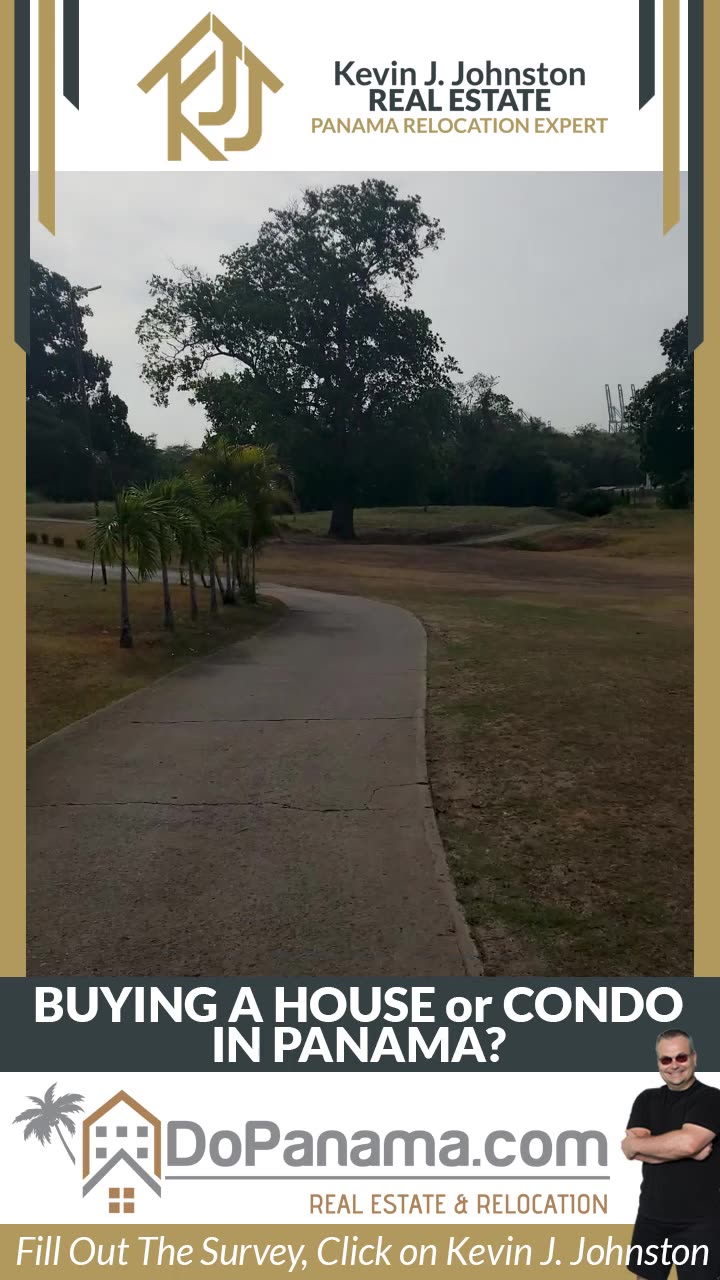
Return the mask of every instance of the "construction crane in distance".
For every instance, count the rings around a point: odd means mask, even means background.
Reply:
[[[626,406],[622,384],[618,384],[618,398],[619,408],[613,404],[611,390],[609,384],[605,384],[605,389],[608,414],[608,432],[613,433],[623,430],[625,425]],[[631,396],[634,397],[636,390],[635,385],[631,383]]]

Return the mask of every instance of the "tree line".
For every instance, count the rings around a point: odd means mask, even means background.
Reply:
[[[628,408],[626,431],[611,434],[588,422],[567,434],[516,408],[491,375],[477,374],[465,382],[427,315],[410,303],[422,256],[436,250],[444,235],[440,224],[423,210],[418,196],[402,197],[388,182],[373,179],[307,191],[286,209],[270,210],[255,240],[222,257],[215,276],[191,267],[149,281],[150,303],[136,330],[144,355],[142,375],[156,404],[166,405],[175,390],[202,406],[209,423],[200,456],[221,440],[236,446],[273,447],[303,509],[331,509],[329,532],[339,538],[353,538],[356,506],[439,504],[551,505],[597,486],[632,487],[646,478],[687,494],[692,466],[692,367],[684,319],[661,336],[666,368],[639,391]],[[93,475],[102,474],[103,495],[183,474],[195,451],[179,445],[166,450],[129,428],[126,405],[109,391],[110,362],[88,350],[84,302],[73,337],[68,281],[34,263],[31,280],[32,343],[28,364],[28,485],[57,500],[89,496]],[[76,348],[78,330],[88,403],[84,413]]]

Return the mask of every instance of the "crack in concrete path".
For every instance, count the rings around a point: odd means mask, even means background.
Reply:
[[[166,799],[153,800],[143,799],[127,799],[120,801],[59,802],[52,804],[28,804],[28,810],[57,809],[78,809],[115,808],[148,806],[160,808],[187,809],[203,808],[212,809],[234,808],[251,809],[272,807],[306,813],[357,813],[382,812],[382,810],[374,810],[368,805],[350,808],[342,807],[327,807],[294,805],[279,801],[237,801],[227,800],[209,801]]]
[[[237,717],[233,718],[219,717],[196,719],[182,718],[163,720],[152,720],[146,719],[129,721],[135,725],[160,725],[205,724],[211,723],[218,724],[275,723],[339,723],[395,721],[413,720],[413,716],[360,716],[338,717],[333,716],[263,717]]]
[[[274,807],[308,813],[363,813],[384,811],[373,806],[374,796],[383,791],[401,790],[408,787],[427,787],[427,781],[422,781],[394,784],[383,784],[374,788],[366,805],[347,807],[299,805],[272,799],[240,801],[225,798],[211,801],[197,800],[180,800],[176,797],[149,800],[143,797],[103,801],[59,801],[51,803],[28,804],[27,809],[56,809],[114,807],[149,805],[158,807],[187,808],[255,808]],[[429,803],[422,808],[433,808]]]

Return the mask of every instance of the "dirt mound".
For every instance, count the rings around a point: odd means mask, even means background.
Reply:
[[[505,540],[497,545],[506,549],[530,551],[576,551],[599,547],[609,543],[609,533],[599,529],[580,528],[553,530],[525,537],[521,536]]]

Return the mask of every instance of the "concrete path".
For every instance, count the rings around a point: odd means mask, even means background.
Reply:
[[[90,578],[92,569],[92,562],[88,560],[79,560],[64,557],[26,551],[26,572],[52,576]],[[115,565],[107,565],[106,570],[109,580],[120,580],[120,568]],[[178,582],[179,576],[177,570],[170,570],[170,579]],[[95,579],[99,580],[101,572],[100,565],[95,563]]]
[[[28,752],[28,974],[434,976],[477,972],[477,962],[448,877],[427,783],[424,741],[425,633],[415,618],[400,609],[367,600],[265,585],[290,606],[289,616],[259,638],[232,646],[49,738]]]

